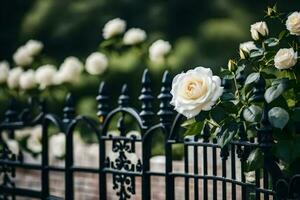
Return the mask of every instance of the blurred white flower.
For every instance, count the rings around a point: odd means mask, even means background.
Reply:
[[[60,67],[60,68],[56,75],[55,80],[56,84],[60,84],[66,82],[72,83],[78,81],[79,81],[80,76],[82,71],[83,71],[83,65],[79,59],[75,57],[67,57],[64,61]]]
[[[9,63],[6,61],[1,61],[0,64],[0,84],[3,83],[5,83],[7,80],[9,73]]]
[[[28,149],[32,152],[35,153],[40,153],[42,150],[42,146],[41,142],[37,137],[31,136],[30,136],[27,140],[26,144]]]
[[[243,60],[244,59],[249,56],[251,50],[253,50],[258,49],[254,43],[253,41],[249,41],[247,42],[241,43],[239,47],[239,50],[240,56]]]
[[[44,46],[42,42],[35,40],[30,40],[24,45],[26,46],[24,46],[27,51],[28,54],[32,56],[34,56],[40,53],[42,50]]]
[[[103,35],[104,39],[109,39],[124,32],[126,28],[126,22],[123,20],[119,18],[116,18],[111,20],[106,23],[103,29]]]
[[[32,56],[28,50],[25,46],[20,46],[22,47],[19,47],[15,53],[14,52],[13,59],[14,61],[17,65],[22,66],[26,66],[30,65],[33,61],[33,57]]]
[[[19,141],[25,138],[26,137],[30,136],[32,128],[25,128],[23,129],[15,130],[15,138],[18,142]]]
[[[163,61],[166,55],[170,52],[171,48],[171,46],[169,42],[162,40],[156,40],[149,48],[149,57],[152,62],[159,62]]]
[[[86,60],[85,67],[87,72],[92,75],[99,75],[101,74],[107,69],[108,65],[108,60],[106,56],[106,55],[103,54],[98,52],[93,52]]]
[[[123,38],[123,40],[124,44],[129,45],[133,45],[138,44],[144,41],[145,41],[147,36],[145,31],[141,29],[137,28],[132,28],[128,30],[125,34]]]
[[[281,48],[276,54],[274,58],[275,67],[279,69],[287,69],[293,66],[297,63],[297,56],[298,56],[297,52],[294,51],[293,48]]]
[[[12,69],[9,71],[9,74],[7,80],[7,84],[10,89],[15,89],[19,87],[20,77],[23,72],[23,69],[21,67],[17,67]]]
[[[31,137],[34,137],[38,139],[39,140],[43,139],[42,138],[42,126],[41,125],[37,125],[37,126],[31,128],[31,134],[30,132]]]
[[[66,137],[64,133],[59,133],[55,135],[53,135],[50,139],[49,143],[50,145],[50,153],[55,157],[60,158],[64,156],[65,155],[66,141]]]
[[[36,85],[35,76],[35,72],[33,70],[29,70],[21,74],[20,79],[20,88],[24,90],[26,90],[33,89]]]
[[[19,153],[19,145],[17,141],[16,140],[8,139],[7,141],[6,139],[6,144],[8,148],[13,154],[18,155]]]
[[[41,66],[36,70],[35,77],[36,82],[39,84],[41,89],[47,88],[46,87],[54,84],[54,78],[56,74],[57,71],[55,66],[51,65],[47,64],[49,65],[45,65]]]
[[[291,35],[295,35],[299,36],[300,34],[300,12],[293,12],[288,18],[286,22],[286,26],[289,31]]]
[[[261,22],[257,22],[253,24],[252,24],[250,29],[251,35],[254,40],[259,40],[261,36],[266,36],[270,33],[269,32],[266,22],[262,21]]]
[[[246,181],[246,182],[250,183],[254,183],[256,179],[255,176],[255,171],[252,171],[248,172],[244,172],[245,177]]]

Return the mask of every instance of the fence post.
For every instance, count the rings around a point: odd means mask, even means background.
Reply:
[[[106,175],[104,171],[103,171],[105,167],[105,156],[106,152],[105,145],[105,141],[102,137],[103,133],[104,132],[100,131],[100,135],[98,136],[99,144],[99,192],[100,198],[101,200],[105,200],[107,198],[106,189],[107,188],[106,181]],[[101,82],[99,87],[98,94],[96,98],[96,99],[98,103],[98,110],[97,115],[99,119],[100,124],[100,128],[102,131],[102,126],[109,111],[109,107],[108,102],[109,100],[108,93],[105,82]]]
[[[142,120],[143,126],[142,131],[142,135],[143,137],[144,135],[144,134],[149,128],[153,121],[154,113],[152,110],[152,104],[154,97],[152,96],[151,85],[148,69],[145,69],[142,78],[142,86],[141,93],[139,97],[139,99],[142,103],[141,110],[139,114]],[[145,200],[149,200],[151,199],[150,190],[151,185],[150,176],[146,173],[150,170],[151,142],[151,137],[145,139],[144,136],[143,138],[142,147],[142,161],[143,165],[142,178],[142,199]]]
[[[158,98],[160,101],[160,108],[157,114],[160,118],[160,121],[165,131],[165,155],[166,159],[165,174],[166,199],[170,200],[174,199],[174,179],[170,174],[172,171],[172,143],[169,143],[169,140],[171,129],[173,118],[173,109],[170,103],[172,96],[170,92],[171,90],[172,79],[171,81],[170,75],[168,71],[165,71],[162,80],[162,86],[160,94],[159,93]]]
[[[75,107],[73,96],[70,94],[68,94],[66,99],[66,103],[64,108],[63,110],[64,114],[63,118],[64,132],[66,135],[66,148],[65,169],[65,199],[68,199],[73,200],[74,198],[74,186],[73,165],[74,161],[73,154],[73,128],[72,123],[75,116],[75,110],[74,105]]]

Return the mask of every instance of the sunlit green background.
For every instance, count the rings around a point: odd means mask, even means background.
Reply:
[[[51,63],[60,64],[66,56],[77,56],[83,61],[92,52],[97,50],[99,43],[102,39],[102,30],[104,23],[113,18],[118,17],[125,19],[130,27],[139,27],[146,30],[151,41],[160,38],[171,41],[173,49],[172,65],[169,70],[174,74],[186,69],[200,65],[213,68],[216,74],[221,67],[225,67],[229,58],[236,57],[239,43],[250,40],[249,25],[265,17],[264,11],[268,5],[274,5],[275,1],[217,0],[154,0],[150,1],[136,0],[0,0],[0,60],[5,59],[11,61],[12,53],[29,39],[36,39],[41,41],[45,44],[44,55]],[[119,89],[124,82],[128,83],[134,103],[140,89],[140,78],[143,70],[147,67],[134,58],[134,53],[129,53],[121,58],[114,60],[106,74],[102,78],[87,76],[79,86],[69,88],[77,98],[77,106],[80,113],[95,116],[96,103],[95,98],[100,80],[106,80],[110,86],[111,96],[117,97]],[[286,11],[293,11],[300,10],[300,0],[283,0],[277,2],[279,10]],[[153,89],[156,96],[159,91],[159,81],[164,69],[150,69],[154,83]],[[59,105],[52,108],[58,109]]]

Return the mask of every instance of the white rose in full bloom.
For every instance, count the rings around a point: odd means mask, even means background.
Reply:
[[[250,29],[251,35],[254,40],[259,40],[260,38],[260,36],[266,36],[270,33],[269,32],[266,22],[262,21],[261,22],[257,22],[253,24],[252,24]]]
[[[56,74],[57,71],[55,66],[51,65],[45,65],[41,66],[36,70],[35,77],[36,82],[39,84],[41,89],[47,88],[46,87],[54,84],[54,78]]]
[[[7,141],[6,139],[6,144],[8,148],[13,154],[18,155],[19,153],[19,145],[17,141],[16,140],[8,139]]]
[[[274,58],[275,67],[279,69],[287,69],[293,66],[297,63],[297,56],[298,56],[297,52],[294,51],[293,48],[282,48],[284,49],[280,49],[276,54]]]
[[[26,66],[30,65],[33,61],[33,57],[32,56],[28,50],[25,46],[20,46],[22,47],[18,48],[16,52],[14,53],[13,58],[14,62],[18,65],[21,66]]]
[[[98,52],[93,52],[86,60],[85,67],[87,72],[92,75],[99,75],[101,74],[107,69],[108,65],[108,60],[106,56],[106,55],[103,54]]]
[[[223,92],[223,87],[221,87],[221,79],[217,76],[213,76],[211,69],[202,67],[198,67],[194,69],[190,70],[189,69],[186,73],[182,73],[175,76],[172,83],[172,87],[171,91],[172,97],[171,103],[175,108],[176,111],[182,114],[188,118],[191,118],[199,114],[201,110],[207,111],[211,109]]]
[[[35,76],[35,72],[33,70],[29,70],[21,74],[20,79],[20,83],[19,81],[20,87],[21,89],[26,90],[33,89],[36,85]]]
[[[151,61],[156,62],[161,62],[170,51],[171,50],[171,46],[169,42],[162,40],[156,40],[149,48],[149,57]]]
[[[249,41],[247,42],[241,43],[239,47],[240,52],[240,56],[243,60],[244,59],[249,55],[251,50],[253,50],[258,49],[254,43],[253,41]]]
[[[9,73],[9,63],[6,61],[1,61],[0,64],[0,84],[3,83],[5,83],[7,80]]]
[[[30,136],[27,140],[26,144],[28,149],[32,152],[35,153],[40,153],[42,150],[42,146],[41,142],[37,137],[31,136]]]
[[[20,77],[23,72],[23,69],[21,67],[18,67],[11,69],[8,76],[7,80],[7,84],[10,89],[15,89],[19,87]]]
[[[104,39],[109,39],[124,32],[126,28],[126,22],[123,20],[119,18],[116,18],[111,20],[106,23],[103,29],[103,35]]]
[[[129,45],[133,45],[138,44],[144,41],[145,41],[147,36],[145,31],[141,29],[137,28],[132,28],[128,30],[125,34],[123,38],[123,40],[124,44]]]
[[[83,65],[79,59],[75,57],[67,57],[62,64],[55,78],[56,80],[56,84],[61,84],[59,83],[67,82],[71,83],[79,81],[80,76],[82,71],[83,71]]]
[[[53,135],[50,139],[49,143],[50,145],[50,153],[55,157],[60,158],[64,156],[65,156],[66,141],[66,137],[64,133],[58,133],[60,134]]]
[[[44,46],[43,43],[39,42],[41,41],[34,40],[30,40],[24,45],[26,46],[24,46],[27,51],[28,54],[32,56],[34,56],[40,53],[42,50]]]
[[[289,31],[291,35],[295,35],[299,36],[300,34],[300,12],[293,12],[288,18],[286,22],[286,26]]]

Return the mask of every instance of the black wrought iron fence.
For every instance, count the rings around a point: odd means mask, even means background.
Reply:
[[[5,118],[0,125],[1,138],[0,169],[1,178],[0,193],[0,199],[16,199],[20,196],[32,198],[47,199],[60,199],[51,195],[49,188],[50,183],[49,174],[56,171],[65,173],[65,194],[64,199],[74,199],[74,174],[77,172],[98,174],[99,180],[99,187],[100,200],[108,199],[106,191],[113,190],[116,197],[121,200],[136,199],[136,187],[140,187],[141,193],[138,198],[145,200],[154,199],[150,188],[154,177],[162,177],[165,182],[165,186],[160,192],[165,194],[165,199],[266,199],[278,199],[299,198],[299,184],[300,176],[296,176],[289,182],[282,177],[281,172],[276,163],[276,159],[271,155],[270,150],[273,142],[271,129],[265,111],[257,131],[258,139],[249,141],[242,128],[239,134],[239,139],[232,142],[225,148],[221,149],[215,141],[210,139],[210,133],[207,126],[200,135],[191,137],[182,137],[181,124],[184,118],[180,115],[175,113],[169,102],[172,97],[170,93],[171,85],[171,79],[167,71],[163,74],[161,91],[157,98],[152,94],[150,77],[147,70],[143,73],[141,92],[139,99],[141,103],[141,109],[131,106],[127,85],[123,85],[116,108],[111,108],[110,103],[109,91],[106,90],[105,83],[101,83],[97,97],[99,122],[87,117],[75,114],[73,95],[67,96],[62,118],[46,111],[44,103],[33,101],[22,112],[14,110],[16,102],[12,99],[10,107],[5,114]],[[10,151],[3,139],[3,132],[9,133],[9,137],[13,138],[15,130],[36,125],[42,125],[42,159],[41,164],[29,164],[24,162]],[[77,167],[74,163],[74,154],[73,133],[78,123],[83,123],[97,136],[99,144],[99,168]],[[66,154],[64,167],[50,166],[49,161],[48,127],[53,124],[66,135]],[[14,183],[17,168],[41,171],[41,190],[34,190],[30,188],[20,188]],[[157,172],[151,169],[150,164],[152,140],[158,133],[164,137],[165,164],[164,171]],[[245,175],[245,164],[251,150],[256,147],[261,148],[265,154],[264,159],[264,169],[255,171],[253,181],[247,182]],[[173,165],[174,161],[172,147],[180,143],[183,147],[183,171],[175,171]],[[129,128],[127,122],[128,117],[132,118],[139,128],[141,136],[127,135]],[[141,157],[134,162],[128,158],[128,154],[135,154],[138,142],[142,147]],[[109,134],[109,127],[117,117],[117,128],[120,134],[117,136]],[[176,196],[176,183],[178,179],[183,180],[183,193],[181,197]],[[111,143],[111,149],[117,156],[112,158],[106,150],[107,143]],[[38,104],[40,111],[38,115],[32,116],[31,110]],[[160,101],[160,106],[157,112],[152,108],[153,101]],[[258,82],[255,90],[257,97],[262,93]],[[108,175],[112,177],[112,184],[108,184],[107,179]],[[224,82],[225,91],[230,87]],[[141,182],[140,186],[135,183],[137,179]]]

